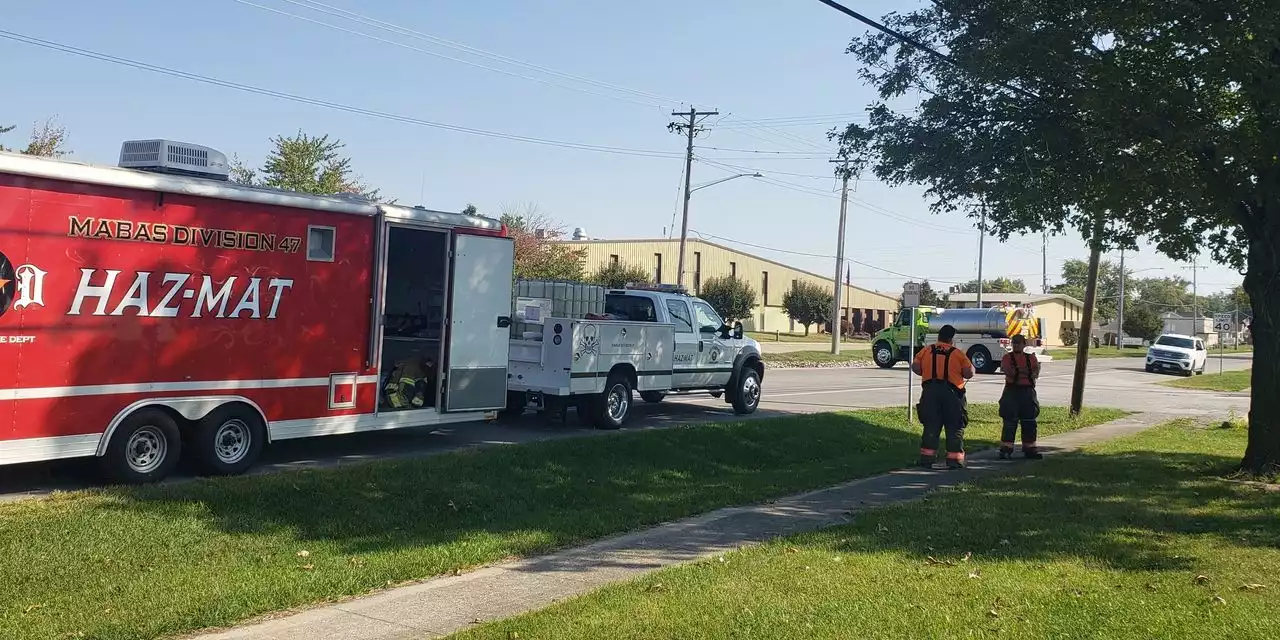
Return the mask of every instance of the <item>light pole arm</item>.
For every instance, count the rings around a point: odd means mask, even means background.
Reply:
[[[744,177],[762,177],[762,174],[758,173],[751,174],[745,173],[741,173],[716,180],[696,186],[690,189],[690,193],[731,180]]]

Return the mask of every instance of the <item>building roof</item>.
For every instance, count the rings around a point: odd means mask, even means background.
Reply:
[[[983,301],[1000,302],[1019,304],[1035,303],[1050,300],[1062,300],[1083,308],[1084,302],[1065,294],[995,293],[983,292]],[[977,302],[977,293],[957,293],[949,295],[948,300],[952,302]]]
[[[801,273],[829,282],[835,282],[831,276],[824,276],[787,264],[736,248],[708,241],[701,238],[690,238],[686,241],[690,244],[697,243],[746,256],[774,265]],[[610,244],[667,242],[678,243],[678,239],[664,238],[630,239],[604,239],[594,238],[582,240],[564,239],[558,240],[567,244]],[[866,293],[896,300],[900,297],[902,293],[886,293],[866,288],[850,283],[847,287]]]

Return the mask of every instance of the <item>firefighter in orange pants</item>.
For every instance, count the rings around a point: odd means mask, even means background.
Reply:
[[[966,417],[963,394],[966,381],[974,376],[974,367],[966,355],[952,345],[955,329],[949,324],[940,329],[936,344],[926,346],[916,354],[911,369],[921,377],[923,387],[917,413],[923,426],[919,463],[923,467],[932,468],[936,459],[941,433],[946,431],[947,468],[960,469],[965,467],[963,440]]]
[[[1003,422],[1002,440],[999,453],[1001,459],[1012,458],[1019,422],[1022,429],[1022,448],[1024,456],[1029,459],[1040,459],[1044,457],[1037,448],[1037,418],[1040,411],[1035,385],[1040,373],[1040,364],[1034,354],[1025,352],[1026,340],[1023,335],[1014,335],[1011,340],[1013,350],[1002,358],[1001,367],[1005,375],[1005,387],[999,402],[999,413]]]

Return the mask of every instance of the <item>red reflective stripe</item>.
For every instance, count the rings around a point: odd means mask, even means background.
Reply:
[[[963,461],[965,457],[964,452],[947,452],[947,460],[956,460]]]
[[[933,456],[937,453],[935,449],[930,449],[920,448],[920,454],[924,456]]]

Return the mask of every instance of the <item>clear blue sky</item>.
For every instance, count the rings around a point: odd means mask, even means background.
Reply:
[[[20,125],[4,141],[17,145],[33,122],[54,115],[70,130],[72,155],[83,162],[114,163],[123,139],[162,137],[200,143],[260,164],[272,135],[300,130],[341,138],[362,177],[401,202],[454,211],[474,202],[483,212],[496,213],[504,203],[532,202],[570,228],[580,226],[599,238],[660,237],[672,223],[683,166],[683,139],[665,130],[672,110],[692,104],[721,111],[699,145],[789,153],[765,154],[704,150],[702,155],[759,171],[799,189],[744,178],[698,191],[692,200],[691,229],[774,249],[752,251],[824,274],[834,271],[834,259],[782,252],[834,255],[839,200],[825,159],[797,159],[798,152],[830,153],[824,133],[842,118],[813,118],[813,124],[763,127],[739,121],[861,112],[869,94],[857,81],[855,63],[842,51],[861,26],[812,0],[653,0],[635,3],[537,0],[412,1],[408,0],[324,0],[326,5],[575,76],[639,91],[635,93],[559,78],[277,0],[251,2],[507,72],[492,71],[257,8],[235,0],[66,1],[10,3],[3,30],[234,82],[410,117],[531,137],[672,153],[672,157],[636,157],[534,145],[395,122],[196,83],[0,39],[0,81],[9,91],[0,122]],[[886,269],[943,282],[975,278],[977,237],[969,220],[931,216],[917,190],[862,182],[849,215],[848,257]],[[1018,276],[1036,291],[1040,282],[1040,237],[988,242],[984,276]],[[1127,261],[1139,276],[1192,273],[1147,248]],[[1087,256],[1078,238],[1050,238],[1050,283],[1063,259]],[[854,264],[856,284],[896,292],[904,278]],[[1237,285],[1241,277],[1226,267],[1200,270],[1201,293]],[[695,163],[694,185],[729,175],[723,168]],[[856,2],[858,9],[878,16],[914,3]],[[926,251],[911,251],[916,236],[925,234]]]

